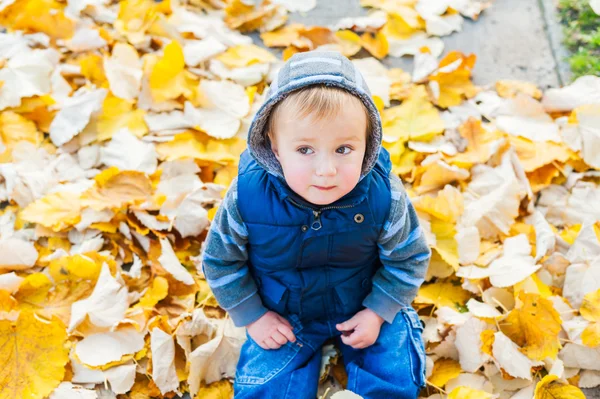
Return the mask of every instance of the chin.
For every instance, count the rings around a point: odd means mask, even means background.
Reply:
[[[316,205],[325,206],[323,205],[328,205],[336,201],[342,197],[338,194],[340,193],[321,194],[317,194],[313,193],[311,194],[313,195],[309,194],[305,197],[304,198],[308,201]]]

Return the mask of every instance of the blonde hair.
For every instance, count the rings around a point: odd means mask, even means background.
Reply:
[[[284,99],[274,106],[269,116],[266,126],[267,134],[270,140],[273,141],[275,128],[277,121],[280,116],[282,109],[291,107],[297,111],[297,117],[302,118],[313,116],[318,121],[336,116],[340,110],[351,102],[358,102],[365,113],[367,124],[366,131],[368,144],[371,139],[373,128],[373,124],[367,108],[360,98],[341,88],[323,85],[312,85],[290,93]]]

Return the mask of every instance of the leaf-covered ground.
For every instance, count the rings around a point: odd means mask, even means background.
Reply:
[[[490,4],[465,0],[361,0],[369,16],[342,20],[330,27],[287,24],[288,13],[311,10],[315,1],[167,0],[156,2],[149,0],[8,0],[0,3],[0,60],[0,398],[172,398],[184,392],[199,398],[228,398],[241,345],[245,339],[244,329],[235,328],[213,297],[199,267],[207,227],[236,171],[250,121],[264,99],[264,90],[283,63],[273,52],[254,46],[247,33],[258,30],[267,47],[283,49],[283,59],[298,51],[333,48],[352,58],[365,77],[382,114],[384,142],[416,208],[434,254],[426,280],[413,305],[426,325],[427,385],[422,398],[584,398],[580,388],[600,386],[600,136],[600,77],[584,75],[569,86],[542,91],[532,83],[502,80],[488,87],[477,87],[470,79],[477,55],[451,51],[440,59],[444,45],[438,37],[460,31],[464,18],[476,19]],[[343,389],[346,378],[337,349],[329,345],[323,348],[320,397],[352,397]],[[379,60],[399,56],[415,57],[413,71],[386,68]]]

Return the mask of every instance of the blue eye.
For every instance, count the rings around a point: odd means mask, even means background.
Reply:
[[[308,155],[312,153],[314,151],[308,147],[300,147],[297,151],[301,153],[303,155]]]
[[[337,149],[336,152],[340,154],[345,155],[349,154],[352,150],[350,147],[346,146],[342,146]],[[344,149],[348,150],[346,153],[344,150]],[[339,151],[342,150],[342,152]]]

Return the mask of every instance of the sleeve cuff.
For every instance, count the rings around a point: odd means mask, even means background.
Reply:
[[[387,322],[391,324],[399,311],[408,305],[402,305],[391,298],[379,288],[373,286],[372,292],[363,300],[362,304],[373,311],[381,317]]]
[[[256,292],[247,299],[236,306],[227,310],[236,327],[243,327],[257,320],[267,312],[267,308],[263,304],[258,292]]]

